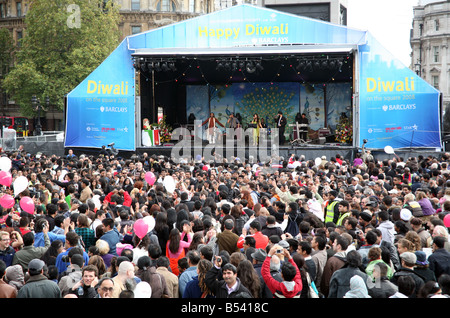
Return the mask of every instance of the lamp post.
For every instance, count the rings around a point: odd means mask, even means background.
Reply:
[[[415,71],[418,76],[421,76],[421,63],[419,61],[419,59],[415,65]]]
[[[40,136],[42,132],[42,128],[40,120],[41,111],[41,107],[39,99],[34,95],[32,97],[32,101],[33,109],[36,110],[37,110],[37,119],[35,131],[35,135]]]

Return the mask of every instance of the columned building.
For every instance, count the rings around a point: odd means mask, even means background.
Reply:
[[[414,14],[410,39],[411,46],[412,50],[411,55],[411,67],[416,73],[442,93],[442,99],[444,113],[450,105],[450,92],[449,85],[450,67],[449,69],[450,55],[449,47],[450,41],[450,1],[442,1],[420,0],[417,6],[413,8]]]

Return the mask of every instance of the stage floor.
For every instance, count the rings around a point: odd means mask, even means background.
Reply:
[[[353,160],[357,149],[351,146],[348,146],[336,144],[325,144],[319,145],[315,144],[295,145],[290,145],[290,143],[285,143],[287,144],[275,148],[269,147],[264,147],[248,146],[243,148],[239,145],[234,144],[234,147],[228,147],[224,146],[219,148],[225,153],[227,158],[231,156],[238,157],[244,154],[244,158],[248,160],[250,156],[256,157],[254,156],[260,154],[263,156],[269,155],[267,156],[277,155],[286,159],[290,157],[292,154],[299,155],[304,155],[306,160],[313,160],[318,157],[326,156],[327,159],[334,157],[339,154],[346,159]],[[136,150],[136,154],[141,155],[146,152],[149,156],[154,155],[172,157],[179,157],[180,149],[176,149],[174,145],[162,145],[164,146],[144,147],[138,147]],[[190,157],[194,158],[199,154],[207,156],[208,151],[217,151],[216,145],[201,145],[203,146],[191,147],[190,152]],[[185,149],[183,149],[182,156],[189,155]]]

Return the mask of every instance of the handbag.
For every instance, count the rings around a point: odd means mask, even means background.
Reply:
[[[308,298],[319,298],[318,292],[315,286],[315,283],[311,281],[309,273],[307,273],[308,291]]]

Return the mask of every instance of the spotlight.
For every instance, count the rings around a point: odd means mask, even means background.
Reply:
[[[252,64],[254,63],[250,61],[248,63],[247,61],[246,69],[247,73],[254,73],[256,71],[256,67]]]
[[[321,63],[321,68],[323,69],[327,69],[328,67],[328,60],[323,60]]]
[[[245,65],[245,62],[243,61],[239,61],[239,69],[242,69],[240,70],[244,69]]]
[[[147,70],[147,66],[145,62],[143,63],[141,63],[140,68],[141,72],[145,73]]]
[[[170,70],[175,71],[177,70],[174,62],[170,62],[168,65],[170,69]]]
[[[257,71],[261,71],[265,69],[264,68],[261,64],[261,62],[257,62],[255,66],[255,67]]]
[[[304,70],[306,66],[306,62],[303,60],[304,61],[300,61],[296,67],[296,70],[299,71],[299,72]]]
[[[167,64],[167,62],[166,64],[165,62],[161,64],[161,69],[165,72],[169,71],[170,70]]]
[[[220,71],[224,69],[225,67],[223,63],[221,62],[220,61],[217,65],[216,70]]]
[[[320,61],[316,60],[315,62],[314,60],[314,69],[316,69],[316,70],[320,68],[321,66],[321,65]]]
[[[336,68],[336,64],[337,66],[336,60],[330,60],[329,62],[329,66],[331,70],[335,70]]]
[[[305,70],[308,72],[312,72],[313,70],[312,62],[311,61],[307,61],[305,66]]]
[[[154,65],[155,72],[156,71],[158,72],[161,71],[161,66],[160,62],[155,62]]]

